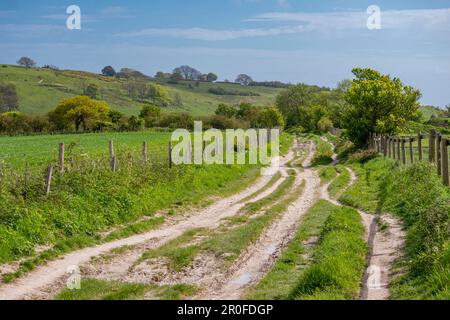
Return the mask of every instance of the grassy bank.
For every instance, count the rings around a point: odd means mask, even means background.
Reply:
[[[450,197],[449,189],[442,184],[433,167],[424,162],[408,166],[401,166],[391,160],[378,158],[363,165],[355,165],[359,178],[356,184],[345,192],[341,198],[346,203],[371,212],[389,212],[399,217],[404,221],[407,233],[405,256],[397,265],[399,275],[391,285],[392,299],[450,299],[450,209],[449,205]]]

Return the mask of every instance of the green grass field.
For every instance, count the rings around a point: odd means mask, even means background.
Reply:
[[[70,157],[70,150],[72,147],[72,153],[78,155],[86,155],[90,157],[107,157],[109,154],[109,140],[113,140],[116,153],[122,153],[126,151],[132,150],[136,153],[140,152],[144,141],[148,142],[149,158],[156,156],[151,151],[156,151],[160,152],[166,148],[170,139],[170,133],[166,132],[143,131],[141,132],[120,132],[96,133],[82,134],[60,135],[24,136],[12,137],[0,136],[0,162],[3,161],[4,165],[15,167],[24,167],[26,162],[31,166],[39,166],[46,165],[50,162],[56,162],[58,157],[58,149],[59,143],[65,143],[67,151],[65,156]]]
[[[0,67],[0,80],[7,83],[12,83],[16,85],[19,97],[19,111],[30,114],[44,114],[55,108],[62,99],[82,94],[84,85],[92,83],[96,84],[100,89],[99,99],[107,101],[113,109],[120,111],[127,115],[137,115],[140,109],[144,104],[133,100],[126,95],[124,86],[127,80],[108,78],[92,73],[77,71],[61,71],[56,73],[51,70],[39,68],[27,69],[21,67],[6,65],[6,67]],[[241,102],[248,102],[260,105],[269,105],[275,103],[275,97],[281,89],[261,87],[246,87],[231,83],[200,83],[198,87],[192,82],[182,81],[176,85],[167,84],[167,80],[154,81],[164,85],[172,98],[178,94],[182,101],[182,106],[170,106],[164,109],[165,112],[187,112],[195,116],[200,116],[212,114],[220,103],[237,104]],[[209,93],[208,89],[219,87],[230,91],[251,92],[260,96],[233,96],[229,95],[221,96]]]

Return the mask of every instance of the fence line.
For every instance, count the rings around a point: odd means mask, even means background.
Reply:
[[[171,154],[172,149],[163,145],[149,146],[147,142],[143,142],[141,150],[125,150],[119,154],[115,153],[113,140],[110,140],[108,145],[105,148],[105,154],[101,156],[86,157],[82,154],[72,155],[67,155],[65,143],[58,143],[55,154],[52,152],[53,161],[45,160],[38,161],[34,168],[39,170],[33,174],[37,179],[41,179],[43,187],[43,193],[46,195],[50,194],[53,185],[52,181],[56,173],[63,174],[73,169],[77,165],[81,168],[87,164],[90,165],[92,170],[97,170],[102,164],[104,169],[109,167],[112,172],[116,172],[121,166],[127,165],[131,167],[137,162],[142,165],[167,164],[170,168],[172,167]],[[17,177],[21,175],[22,169],[8,164],[8,163],[0,161],[0,191],[8,172],[10,172],[10,177],[16,177],[14,184],[20,183]],[[25,188],[27,190],[28,176],[32,174],[29,163],[25,158],[24,180]],[[43,165],[48,165],[44,171]],[[35,175],[41,176],[39,178]]]
[[[448,147],[450,143],[450,139],[445,138],[438,132],[433,130],[428,134],[423,134],[420,132],[415,136],[394,136],[383,134],[370,134],[369,141],[369,148],[373,149],[387,157],[398,161],[405,165],[414,163],[416,161],[422,161],[425,159],[424,154],[427,153],[426,159],[435,166],[436,172],[442,179],[443,184],[449,187],[449,162]],[[426,145],[428,142],[428,148]]]

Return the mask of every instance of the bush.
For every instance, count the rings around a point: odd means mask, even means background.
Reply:
[[[365,163],[379,156],[379,154],[376,150],[370,149],[368,150],[360,150],[353,153],[348,157],[349,161],[352,162]]]
[[[221,87],[216,87],[218,88],[210,88],[208,91],[209,93],[217,95],[224,95],[243,96],[258,96],[261,94],[250,92],[246,92],[235,90],[227,90]]]
[[[177,114],[173,113],[175,114],[166,114],[161,117],[156,123],[157,127],[162,127],[174,129],[180,128],[189,130],[193,129],[194,121],[194,120],[190,114],[184,113]]]

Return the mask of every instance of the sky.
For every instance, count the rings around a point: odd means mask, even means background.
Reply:
[[[22,56],[30,56],[40,65],[50,64],[65,69],[85,70],[99,73],[104,66],[111,65],[117,70],[126,66],[153,76],[158,71],[170,72],[179,65],[189,65],[205,73],[214,72],[223,80],[234,80],[239,73],[249,74],[257,81],[277,81],[335,87],[338,81],[352,77],[351,70],[356,67],[370,67],[399,78],[406,84],[419,88],[423,95],[421,102],[442,107],[450,103],[450,0],[320,0],[159,0],[121,1],[91,0],[51,1],[0,0],[0,63],[13,64]],[[70,5],[77,5],[81,11],[81,30],[68,30],[66,23],[69,14],[65,12]],[[367,21],[375,21],[368,9],[372,4],[381,9],[379,29],[368,28]]]

